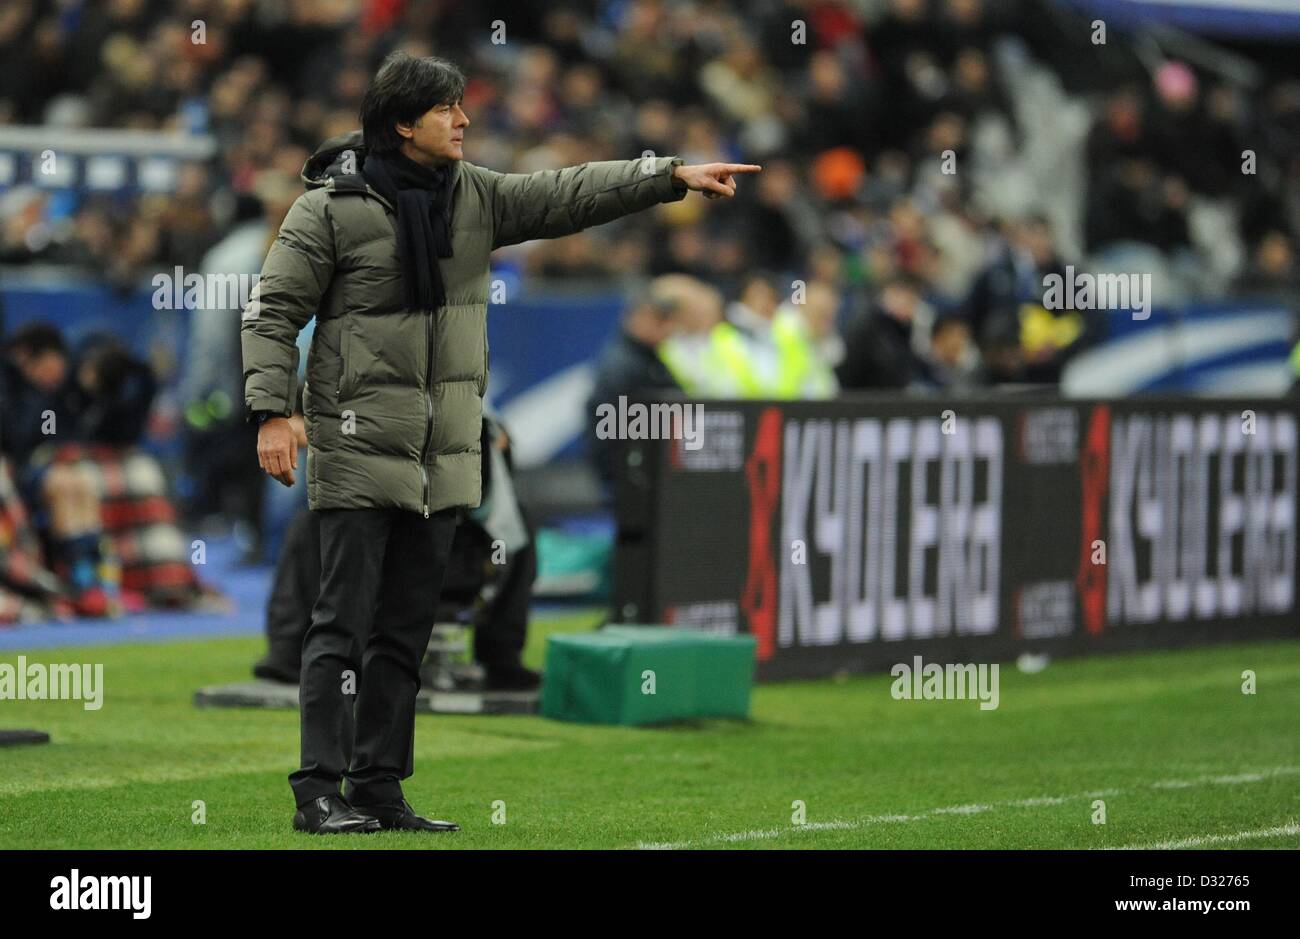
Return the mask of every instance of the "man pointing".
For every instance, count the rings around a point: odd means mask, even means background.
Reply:
[[[361,106],[362,130],[326,141],[306,163],[301,177],[309,190],[295,201],[267,255],[255,297],[243,314],[242,346],[248,419],[259,421],[258,457],[261,468],[287,486],[293,484],[298,452],[289,419],[295,398],[298,332],[316,316],[302,399],[309,446],[306,470],[310,510],[320,513],[322,581],[304,643],[300,681],[301,767],[288,777],[297,802],[294,828],[319,834],[385,830],[455,831],[459,826],[418,816],[403,796],[401,781],[413,773],[414,712],[420,662],[429,641],[458,512],[479,505],[481,404],[488,376],[486,321],[490,253],[497,248],[538,238],[561,237],[700,190],[715,198],[735,195],[736,175],[760,171],[758,166],[722,163],[688,166],[671,156],[595,163],[529,174],[502,174],[462,161],[468,118],[461,106],[465,76],[447,60],[390,55],[372,82]]]

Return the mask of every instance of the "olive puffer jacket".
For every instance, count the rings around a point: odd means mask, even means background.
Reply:
[[[301,174],[308,189],[291,207],[270,250],[241,323],[246,412],[292,413],[298,367],[297,335],[314,314],[318,320],[308,355],[303,404],[309,444],[307,470],[309,508],[393,507],[425,513],[481,503],[480,440],[482,399],[488,378],[487,308],[489,293],[489,254],[497,248],[534,239],[564,236],[685,195],[685,185],[671,176],[672,157],[590,163],[531,174],[500,174],[463,161],[452,163],[452,257],[439,259],[447,302],[432,315],[406,307],[397,254],[394,208],[358,175],[365,151],[360,130],[328,140],[307,162]]]

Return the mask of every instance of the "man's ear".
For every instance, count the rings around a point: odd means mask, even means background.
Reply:
[[[397,132],[400,136],[406,139],[411,139],[413,136],[413,129],[415,124],[401,122],[397,122],[395,125]]]

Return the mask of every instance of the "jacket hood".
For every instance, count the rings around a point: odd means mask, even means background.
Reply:
[[[361,129],[330,138],[321,144],[304,165],[300,177],[307,189],[319,188],[328,185],[331,178],[347,175],[343,167],[344,154],[351,150],[355,155],[355,164],[351,173],[360,174],[367,150]],[[451,166],[451,187],[455,187],[459,174],[461,161],[454,161]]]
[[[354,171],[359,173],[364,160],[366,148],[361,130],[356,130],[327,139],[306,161],[300,175],[302,181],[308,189],[323,187],[329,178],[344,175],[343,166],[344,152],[351,150],[356,154],[356,163]]]

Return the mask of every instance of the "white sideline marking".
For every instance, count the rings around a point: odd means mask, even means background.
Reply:
[[[989,805],[960,805],[962,806],[943,807],[930,810],[932,814],[961,814],[963,815],[976,814],[987,811],[992,810],[993,806]]]
[[[1284,826],[1225,835],[1214,835],[1193,837],[1175,841],[1168,841],[1144,845],[1130,845],[1117,847],[1111,850],[1176,850],[1218,844],[1234,843],[1242,841],[1293,835],[1300,835],[1300,824],[1291,823]]]
[[[676,842],[639,842],[632,847],[639,850],[670,850],[708,845],[773,839],[807,830],[854,830],[875,824],[904,823],[942,816],[977,814],[1001,808],[1028,808],[1062,804],[1070,801],[1119,795],[1131,790],[1110,788],[1067,795],[1030,797],[989,804],[966,804],[933,808],[916,814],[892,814],[868,816],[857,820],[841,820],[731,833],[718,833],[699,839]],[[1192,780],[1162,780],[1135,788],[1157,790],[1181,789],[1207,785],[1235,785],[1257,782],[1273,777],[1300,774],[1300,767],[1285,766],[1229,775],[1205,775]],[[1300,834],[1300,825],[1292,824],[1284,827],[1229,835],[1187,839],[1181,842],[1169,842],[1147,846],[1146,850],[1167,849],[1259,837],[1269,837],[1285,834]],[[1130,846],[1117,850],[1138,849],[1143,846]]]
[[[780,829],[769,829],[765,830],[758,830],[720,835],[718,840],[729,842],[736,842],[769,839],[779,837],[780,833]]]
[[[857,823],[847,822],[833,822],[828,822],[808,823],[798,826],[800,830],[833,830],[852,829],[857,827]]]

